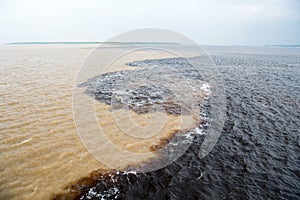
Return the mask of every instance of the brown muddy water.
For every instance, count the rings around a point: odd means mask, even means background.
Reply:
[[[206,139],[208,135],[205,130],[213,128],[211,120],[210,126],[200,125],[199,129],[204,130],[204,136],[191,129],[191,135],[195,135],[189,148],[176,160],[166,167],[157,170],[144,173],[116,171],[105,173],[96,171],[88,177],[72,185],[67,195],[61,194],[56,197],[60,198],[76,196],[80,200],[101,199],[151,199],[155,200],[176,199],[300,199],[300,161],[299,157],[300,147],[300,52],[300,48],[236,47],[209,47],[211,57],[217,65],[222,78],[226,93],[226,119],[220,137],[213,149],[205,158],[199,160],[198,153],[204,137]],[[147,60],[132,63],[129,65],[141,67],[141,71],[155,69],[153,73],[163,69],[170,74],[175,67],[179,74],[198,79],[189,69],[189,65],[181,58],[169,58],[165,59]],[[88,94],[94,93],[97,100],[104,103],[111,96],[110,89],[103,88],[103,83],[98,87],[93,87],[95,82],[99,81],[101,77],[97,77],[88,82]],[[205,103],[202,108],[209,120],[214,115],[212,102],[214,92],[212,88],[212,94],[207,106]],[[121,73],[114,73],[103,76],[103,82],[110,83],[115,81],[123,83],[122,79],[114,79]],[[198,61],[200,68],[204,68],[208,65]],[[124,72],[121,77],[131,77],[132,73],[128,74]],[[140,111],[133,104],[132,110]],[[119,89],[118,83],[111,89]],[[182,138],[177,144],[186,140]],[[187,59],[192,61],[199,58]],[[128,101],[130,106],[133,101]],[[143,92],[143,88],[137,91]]]
[[[132,92],[130,87],[121,87],[131,78],[141,77],[143,71],[151,70],[155,74],[165,69],[165,73],[172,71],[183,77],[189,77],[192,83],[199,78],[189,71],[189,66],[180,58],[176,58],[171,54],[139,51],[118,60],[107,70],[108,74],[98,77],[97,71],[87,71],[86,76],[79,81],[75,79],[94,47],[89,45],[22,45],[0,47],[0,134],[1,140],[0,149],[1,153],[0,172],[0,199],[48,199],[55,196],[59,199],[74,197],[81,199],[217,199],[300,199],[300,192],[300,130],[300,50],[295,48],[239,47],[208,47],[212,60],[217,64],[225,87],[226,116],[221,135],[213,150],[204,159],[199,159],[198,154],[205,135],[194,126],[200,127],[205,130],[211,128],[203,124],[199,126],[200,119],[188,112],[184,115],[177,115],[176,110],[176,103],[170,105],[156,96],[161,91],[168,97],[167,89],[152,86],[139,85],[138,90]],[[147,153],[147,156],[128,157],[121,162],[117,160],[111,164],[121,170],[94,171],[106,167],[94,158],[85,148],[78,138],[72,110],[72,97],[74,85],[78,92],[73,94],[80,97],[76,103],[84,105],[92,101],[95,106],[95,118],[100,126],[106,131],[106,136],[118,146],[132,152]],[[123,134],[117,129],[122,128],[132,132],[120,108],[113,113],[121,118],[117,125],[109,104],[112,99],[111,90],[117,90],[120,99],[125,101],[130,107],[128,114],[140,127],[146,127],[150,122],[159,126],[159,122],[148,120],[159,116],[159,112],[148,113],[147,106],[140,108],[138,104],[147,99],[147,94],[154,95],[163,106],[171,110],[164,119],[165,124],[156,137],[136,139]],[[156,160],[157,153],[153,152],[175,133],[191,129],[187,133],[192,143],[186,151],[175,161],[163,168],[143,173],[122,170],[130,165]],[[85,131],[92,131],[99,128],[83,115],[82,121],[87,128],[79,126]],[[133,93],[131,101],[122,98],[127,89]],[[207,117],[202,118],[209,120],[210,114],[209,103],[199,108],[204,110],[208,108]],[[111,150],[106,158],[113,158],[119,155]],[[179,137],[177,145],[187,139]],[[94,87],[98,80],[104,84]],[[119,48],[111,48],[113,52]],[[170,80],[178,81],[178,77]]]
[[[72,94],[76,77],[85,60],[96,46],[90,45],[11,45],[0,47],[0,133],[1,141],[0,148],[1,154],[0,171],[1,175],[0,192],[0,199],[48,199],[55,193],[60,192],[64,186],[81,177],[86,176],[93,171],[100,168],[106,168],[87,151],[78,138],[72,112]],[[128,137],[119,134],[118,128],[108,111],[110,107],[105,104],[97,103],[97,114],[105,119],[100,122],[104,129],[110,129],[110,139],[125,148],[135,151],[148,151],[151,146],[160,144],[160,137],[166,137],[178,129],[179,117],[169,115],[164,128],[158,136],[150,141],[144,140],[142,144],[138,141],[130,141],[132,146],[126,146]],[[171,57],[175,55],[151,52],[151,54],[140,51],[134,55],[128,56],[109,69],[111,71],[133,69],[123,64],[127,62],[153,58]],[[139,115],[132,112],[132,117],[137,119],[141,125],[147,125],[149,115]],[[134,158],[137,163],[156,156],[150,151],[149,157]],[[193,127],[192,123],[185,128]]]

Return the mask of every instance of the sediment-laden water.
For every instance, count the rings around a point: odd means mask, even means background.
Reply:
[[[196,134],[192,144],[186,152],[177,160],[165,168],[151,172],[143,173],[137,173],[133,171],[123,172],[119,171],[107,172],[96,171],[93,176],[87,177],[89,184],[81,182],[72,185],[74,197],[79,194],[78,198],[83,199],[210,199],[298,199],[300,195],[300,176],[299,172],[300,162],[299,158],[300,146],[299,136],[300,118],[300,55],[278,55],[231,53],[218,53],[213,54],[212,58],[218,66],[224,80],[227,105],[226,119],[222,134],[213,151],[203,159],[199,159],[198,152],[204,137],[202,134]],[[178,59],[165,59],[140,62],[138,63],[163,68],[166,63],[176,66]],[[185,70],[185,63],[181,61],[181,66]],[[106,98],[101,95],[98,100]]]
[[[71,135],[76,134],[68,105],[70,98],[63,95],[70,94],[68,83],[72,82],[76,67],[88,53],[89,49],[54,49],[41,51],[41,49],[2,49],[1,64],[1,113],[1,177],[1,199],[47,198],[57,190],[55,198],[59,199],[67,196],[80,199],[252,199],[300,199],[300,162],[299,158],[300,146],[300,49],[247,48],[239,47],[224,48],[212,47],[208,49],[222,76],[226,93],[226,118],[222,133],[212,152],[202,159],[198,157],[200,147],[205,137],[205,131],[209,128],[209,124],[199,124],[200,129],[192,129],[184,134],[194,136],[192,144],[182,156],[167,167],[147,173],[137,173],[133,171],[104,170],[81,146],[77,138]],[[147,107],[139,107],[141,100],[147,100],[152,95],[154,100],[159,99],[165,109],[174,110],[168,114],[176,116],[177,105],[175,100],[168,108],[164,97],[169,97],[168,89],[149,85],[131,91],[133,102],[122,98],[122,92],[118,98],[131,105],[130,110],[141,114],[149,111]],[[146,64],[154,69],[161,70],[165,63],[171,65],[179,62],[178,59],[165,59],[141,61],[129,65]],[[209,101],[201,103],[200,112],[202,118],[210,116]],[[96,99],[105,105],[110,100],[109,88],[106,93],[99,93]],[[114,77],[113,73],[128,77],[130,72],[114,72],[109,76]],[[65,185],[68,193],[59,193]],[[62,59],[67,60],[69,64],[59,64]],[[74,54],[81,55],[75,63]],[[182,141],[188,137],[181,137],[177,142]],[[58,63],[53,63],[56,57]]]

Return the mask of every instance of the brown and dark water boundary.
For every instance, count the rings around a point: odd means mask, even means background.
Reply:
[[[57,195],[54,199],[168,199],[254,199],[267,198],[276,199],[299,199],[300,183],[299,157],[300,147],[299,128],[300,104],[299,100],[300,92],[300,55],[275,55],[231,53],[220,53],[213,56],[214,61],[218,64],[225,84],[227,103],[226,121],[220,138],[213,151],[203,159],[199,160],[198,153],[201,144],[205,136],[201,134],[194,134],[193,142],[186,152],[178,159],[168,166],[155,171],[142,174],[131,171],[126,172],[112,171],[100,171],[92,173],[90,177],[82,179],[78,182],[66,187],[67,193]],[[208,102],[206,114],[209,118],[209,102]],[[208,129],[208,126],[202,126],[203,130]],[[168,62],[173,62],[169,58]]]

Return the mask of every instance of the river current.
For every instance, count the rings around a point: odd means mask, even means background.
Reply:
[[[201,160],[198,155],[199,149],[205,137],[205,130],[210,127],[206,124],[201,125],[203,132],[196,131],[187,151],[171,164],[161,169],[145,173],[126,170],[97,170],[106,168],[91,156],[81,143],[77,135],[72,112],[72,91],[77,73],[92,49],[88,46],[69,46],[65,45],[53,46],[22,46],[1,46],[0,63],[0,100],[1,165],[0,199],[47,199],[51,197],[59,199],[68,196],[80,199],[99,199],[103,198],[126,199],[300,199],[300,193],[300,71],[300,50],[295,48],[247,47],[206,47],[207,51],[218,68],[224,84],[226,99],[226,117],[220,138],[210,153]],[[156,55],[147,60],[140,56],[138,62],[161,67],[165,62],[178,64],[178,60],[169,55],[162,58]],[[209,118],[209,101],[202,104],[203,114]],[[177,118],[171,118],[169,128],[173,126]],[[74,190],[62,193],[64,186]],[[107,122],[109,128],[111,122]]]

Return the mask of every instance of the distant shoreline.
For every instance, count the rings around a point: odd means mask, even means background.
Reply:
[[[1,45],[51,45],[64,44],[68,45],[87,44],[99,44],[118,45],[136,45],[145,44],[169,45],[183,45],[179,43],[165,42],[11,42],[9,43],[5,43]],[[264,45],[259,45],[255,46],[251,45],[217,45],[201,44],[201,46],[214,46],[233,47],[261,47],[280,48],[300,48],[300,44],[284,44]]]
[[[276,47],[291,48],[300,48],[300,44],[290,45],[283,44],[279,45],[264,45],[267,47]]]
[[[4,45],[27,45],[50,44],[102,44],[119,45],[126,45],[143,44],[163,44],[180,45],[180,43],[162,42],[10,42],[12,43],[7,43]]]

